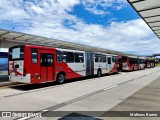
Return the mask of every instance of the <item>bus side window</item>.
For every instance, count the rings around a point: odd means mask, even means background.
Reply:
[[[63,62],[72,63],[74,62],[74,53],[72,52],[63,52]]]
[[[101,62],[102,60],[102,58],[100,54],[95,54],[95,62]]]
[[[99,55],[95,54],[95,62],[98,62],[98,56]]]
[[[116,62],[119,62],[119,60],[117,56],[116,57]]]
[[[31,49],[32,55],[32,63],[37,63],[38,61],[38,54],[37,49]]]
[[[111,64],[111,59],[112,58],[108,57],[108,64]]]
[[[112,56],[112,61],[115,62],[116,62],[116,57],[114,56]]]
[[[61,51],[57,51],[57,62],[62,62],[63,60],[62,52]]]
[[[47,66],[52,66],[53,64],[53,55],[48,54],[47,57]]]
[[[101,62],[106,63],[106,55],[102,55],[102,57],[100,58],[102,58]]]
[[[127,57],[126,56],[122,56],[122,61],[123,63],[127,61]]]
[[[84,57],[83,53],[79,53],[79,58],[80,62],[84,62]]]
[[[83,63],[84,62],[84,58],[83,53],[75,53],[75,62],[78,63]]]

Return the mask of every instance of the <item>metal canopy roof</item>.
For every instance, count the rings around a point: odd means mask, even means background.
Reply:
[[[109,54],[130,55],[132,54],[129,54],[116,51],[100,48],[90,46],[86,45],[78,44],[70,42],[62,41],[63,40],[58,40],[51,38],[42,37],[40,36],[32,35],[24,33],[16,32],[5,30],[0,29],[0,41],[6,42],[4,41],[10,41],[14,43],[14,42],[18,42],[22,44],[27,44],[42,45],[55,47],[60,48],[67,49],[78,50],[91,51],[96,52],[100,52]],[[106,47],[107,49],[107,46]]]
[[[128,0],[128,1],[132,6],[138,13],[142,18],[148,25],[157,36],[159,39],[160,37],[160,0]]]

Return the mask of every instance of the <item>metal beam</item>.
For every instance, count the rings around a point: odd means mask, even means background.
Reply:
[[[27,42],[36,38],[38,37],[36,36],[28,39],[23,40]]]
[[[149,22],[147,23],[155,23],[160,22],[160,19],[159,21],[155,21]]]
[[[7,32],[2,34],[0,36],[1,37],[5,35],[10,33],[11,32]]]
[[[21,35],[13,38],[14,40],[20,37],[26,36],[25,35]]]
[[[146,18],[157,17],[159,17],[160,15],[155,15],[151,16],[143,17]]]
[[[141,16],[139,12],[137,12],[140,17],[145,21],[148,26],[153,32],[157,37],[158,38],[159,38],[154,31],[151,26],[148,25],[146,20]],[[137,11],[136,8],[132,5],[132,1],[131,4],[129,0],[127,0],[136,12]]]
[[[155,26],[153,25],[154,26],[150,25],[148,26],[155,27],[160,27],[160,25],[157,26],[156,24]],[[151,27],[151,29],[152,29],[152,28]]]
[[[148,11],[152,10],[159,9],[160,7],[156,7],[154,8],[150,8],[142,10],[137,10],[137,12],[141,12]]]
[[[131,2],[132,4],[135,3],[142,2],[143,1],[147,1],[145,0],[139,0]]]

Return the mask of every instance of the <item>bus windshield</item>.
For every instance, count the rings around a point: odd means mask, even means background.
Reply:
[[[14,47],[10,48],[9,59],[10,60],[23,60],[24,56],[24,46],[16,46],[18,47]]]

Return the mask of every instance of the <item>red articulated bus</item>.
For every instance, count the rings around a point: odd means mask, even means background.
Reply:
[[[139,69],[138,64],[138,57],[134,56],[121,56],[120,58],[119,56],[120,65],[120,69],[123,71],[131,71],[138,70]]]
[[[95,75],[101,76],[102,74],[111,73],[115,73],[119,71],[118,57],[115,55],[108,54],[96,52],[91,52],[75,50],[64,49],[48,47],[44,46],[28,45],[22,45],[24,46],[19,46],[11,47],[9,50],[9,77],[10,81],[16,82],[27,83],[42,83],[47,82],[56,81],[59,83],[63,83],[67,79],[77,78],[79,77]]]

